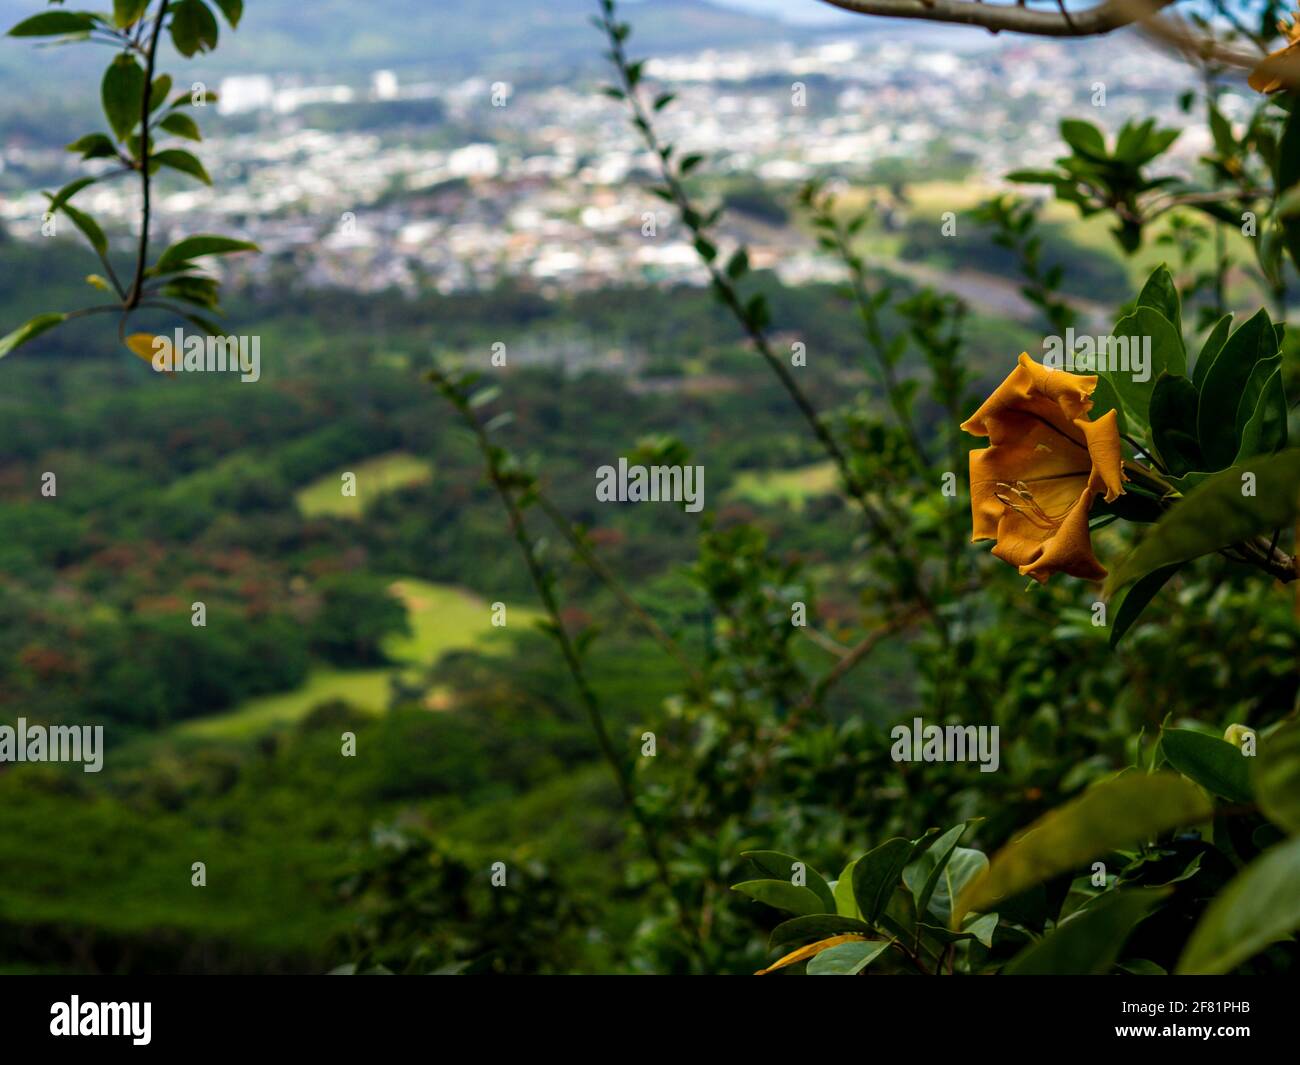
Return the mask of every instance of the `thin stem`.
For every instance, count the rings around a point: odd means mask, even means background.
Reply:
[[[714,288],[794,402],[820,444],[834,462],[849,494],[859,506],[872,530],[899,562],[910,594],[922,603],[927,613],[936,620],[936,627],[943,642],[947,641],[946,628],[939,622],[936,608],[920,582],[917,568],[865,486],[854,472],[847,456],[785,364],[773,351],[766,333],[742,303],[734,285],[712,257],[702,256]],[[660,143],[629,70],[630,65],[619,33],[611,15],[603,12],[600,21],[610,45],[610,55],[619,75],[623,94],[633,115],[633,122],[650,152],[659,162],[660,173],[673,203],[678,209],[683,221],[698,239],[702,239],[698,213],[693,206],[678,174],[668,164],[669,153]]]
[[[634,784],[626,763],[617,751],[610,736],[599,701],[588,679],[577,650],[564,625],[560,609],[549,579],[530,540],[523,514],[500,464],[500,451],[493,446],[483,425],[475,415],[462,389],[436,369],[429,376],[459,412],[473,434],[487,466],[488,477],[503,503],[514,538],[524,559],[529,575],[550,620],[553,635],[559,645],[567,667],[577,687],[602,754],[612,770],[623,801],[641,830],[647,850],[662,885],[676,908],[680,924],[693,943],[700,937],[673,892],[673,881],[653,826],[637,803]]]
[[[535,495],[542,510],[566,539],[578,557],[610,590],[624,607],[632,613],[656,641],[680,664],[697,687],[704,685],[703,677],[681,647],[659,624],[654,618],[626,589],[611,570],[592,550],[584,538],[572,525],[561,511],[539,490]]]
[[[144,87],[142,95],[140,124],[141,134],[140,168],[143,200],[140,238],[133,284],[127,301],[127,310],[133,309],[140,304],[148,255],[149,234],[151,217],[151,179],[149,167],[151,152],[151,138],[149,134],[149,122],[152,86],[158,45],[170,0],[162,0],[155,22],[146,55]]]

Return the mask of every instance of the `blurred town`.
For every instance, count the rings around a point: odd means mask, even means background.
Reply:
[[[166,175],[158,213],[163,231],[241,233],[259,241],[265,254],[243,269],[267,272],[290,263],[297,283],[316,287],[343,284],[365,291],[430,286],[442,292],[488,288],[509,277],[548,292],[626,283],[703,282],[697,258],[667,206],[649,192],[655,162],[638,142],[619,103],[600,92],[600,81],[516,84],[483,76],[448,83],[403,81],[390,70],[376,70],[363,85],[308,83],[300,75],[239,75],[221,79],[215,117],[197,112],[207,136],[195,149],[214,179],[212,188]],[[922,38],[855,37],[649,59],[643,72],[650,92],[672,91],[677,99],[661,116],[661,131],[680,154],[706,152],[709,180],[725,190],[730,176],[780,191],[814,176],[889,183],[891,173],[925,173],[975,186],[996,187],[1009,167],[1050,163],[1060,117],[1083,114],[1112,131],[1129,116],[1154,116],[1163,124],[1180,124],[1173,91],[1190,76],[1181,62],[1115,38],[1101,44],[1025,39],[999,43],[977,36],[965,51],[935,50]],[[17,239],[40,239],[45,188],[57,187],[80,173],[77,158],[55,148],[10,143],[4,150],[0,220]],[[776,269],[787,284],[815,280],[827,270],[809,240],[792,245],[780,211],[758,208],[737,215],[755,267]],[[76,202],[126,237],[139,206],[137,183],[117,179],[81,192]],[[1189,166],[1207,147],[1195,129],[1183,135],[1170,155],[1171,166]],[[1232,116],[1238,100],[1228,93],[1223,108]]]

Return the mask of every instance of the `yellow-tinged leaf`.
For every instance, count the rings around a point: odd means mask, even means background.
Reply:
[[[1213,815],[1213,803],[1197,785],[1175,773],[1140,774],[1132,771],[1097,784],[1072,801],[1044,815],[1025,832],[997,853],[986,871],[970,883],[953,908],[953,928],[958,928],[967,912],[993,912],[1000,901],[1112,851],[1132,847],[1174,827],[1206,821]]]
[[[843,943],[857,941],[868,941],[870,937],[860,934],[848,933],[834,936],[799,948],[786,955],[768,967],[759,971],[754,975],[765,975],[787,966],[813,957],[825,950]]]
[[[149,333],[135,333],[126,337],[124,342],[126,347],[134,354],[152,366],[154,365],[155,353],[159,351],[158,342],[163,345],[162,350],[170,362],[170,342],[165,338],[157,337]],[[171,369],[161,369],[163,373],[172,374]]]

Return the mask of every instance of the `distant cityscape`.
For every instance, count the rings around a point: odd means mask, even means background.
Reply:
[[[308,84],[291,73],[223,78],[210,138],[193,147],[215,180],[212,189],[167,176],[157,206],[161,239],[199,231],[237,234],[259,241],[265,255],[238,264],[249,280],[286,265],[303,286],[454,291],[488,288],[509,277],[546,293],[618,284],[701,283],[705,275],[668,206],[647,191],[655,168],[619,105],[590,84],[512,84],[483,77],[447,83],[403,81],[390,70],[376,70],[364,84]],[[936,50],[923,39],[880,40],[861,37],[801,46],[702,52],[648,61],[646,82],[678,97],[660,116],[663,136],[681,153],[704,152],[710,182],[756,180],[785,191],[816,175],[862,183],[892,160],[913,180],[924,180],[935,159],[959,162],[968,185],[996,187],[1010,167],[1047,164],[1058,152],[1057,124],[1062,117],[1085,117],[1112,131],[1129,116],[1154,116],[1162,125],[1184,125],[1176,94],[1190,83],[1190,70],[1178,61],[1115,38],[1103,44],[1017,39],[959,53]],[[11,194],[0,202],[0,221],[17,240],[40,240],[45,189],[83,173],[73,157],[56,149],[7,145],[0,175]],[[754,266],[775,269],[787,283],[831,276],[831,268],[806,240],[792,244],[783,226],[745,230]],[[138,184],[119,180],[88,188],[75,200],[126,239],[138,211]],[[1194,123],[1169,155],[1169,166],[1188,170],[1208,146],[1204,129]],[[367,127],[361,106],[402,105],[400,124]],[[1230,116],[1244,112],[1245,102],[1228,93],[1224,105]],[[329,129],[312,125],[324,107],[330,111]]]

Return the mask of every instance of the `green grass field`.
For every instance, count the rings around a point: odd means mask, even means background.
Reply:
[[[364,460],[319,477],[296,494],[296,503],[306,517],[334,517],[352,519],[360,518],[370,503],[384,494],[432,480],[433,472],[429,463],[407,452],[398,451]],[[342,495],[342,475],[348,471],[356,475],[356,495]]]
[[[765,506],[773,506],[784,503],[796,512],[801,511],[807,499],[835,492],[838,484],[836,466],[830,459],[806,466],[783,470],[761,471],[744,471],[738,475],[728,493],[729,497]]]
[[[407,604],[411,635],[391,639],[385,647],[394,665],[376,669],[346,670],[325,667],[311,671],[307,683],[294,691],[253,698],[225,713],[187,722],[176,727],[176,737],[215,740],[247,740],[276,726],[297,721],[321,703],[340,698],[360,710],[378,714],[387,709],[390,677],[404,669],[428,667],[444,652],[471,648],[487,652],[502,643],[491,638],[499,632],[491,624],[491,605],[462,588],[406,578],[393,581],[392,590]],[[506,613],[510,626],[531,625],[535,612],[509,605]]]

